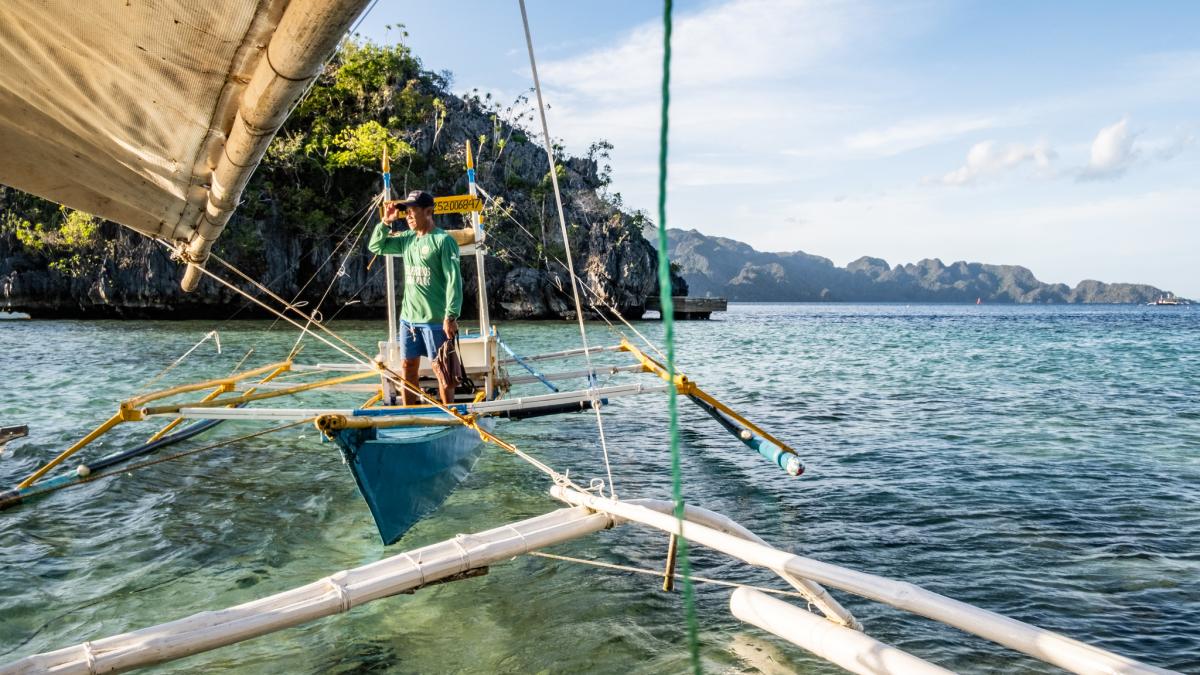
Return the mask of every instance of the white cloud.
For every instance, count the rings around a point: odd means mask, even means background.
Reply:
[[[706,88],[736,86],[749,80],[785,78],[810,66],[863,32],[860,23],[868,20],[866,8],[856,2],[839,3],[787,0],[735,0],[678,18],[672,34],[672,89]],[[637,28],[616,45],[564,60],[546,63],[541,70],[545,85],[595,97],[625,99],[634,94],[656,93],[661,83],[662,27],[655,21]]]
[[[1092,179],[1115,178],[1123,174],[1139,155],[1134,146],[1135,133],[1130,132],[1127,117],[1116,123],[1100,130],[1091,145],[1089,162],[1080,175],[1080,179]]]
[[[993,117],[965,117],[961,118],[939,118],[912,120],[893,125],[886,128],[864,131],[853,135],[845,139],[845,146],[851,150],[868,152],[884,156],[891,156],[926,146],[948,141],[968,133],[993,128],[1000,125],[1000,121]]]
[[[1031,161],[1040,172],[1047,173],[1051,162],[1057,155],[1045,140],[1029,145],[1016,143],[1002,145],[991,139],[974,145],[968,152],[965,165],[943,176],[941,180],[942,184],[958,186],[972,184],[982,177],[1009,171]]]
[[[879,35],[915,30],[931,13],[927,2],[908,12],[895,3],[878,6],[874,0],[730,0],[676,17],[672,39],[670,131],[672,186],[699,187],[717,184],[771,184],[824,170],[827,160],[846,157],[846,149],[834,140],[844,136],[846,120],[873,114],[869,106],[841,94],[842,82],[828,79],[847,59],[862,53],[862,44],[880,45]],[[569,58],[547,60],[538,66],[548,102],[553,106],[548,116],[552,134],[564,140],[569,151],[578,153],[599,137],[614,143],[615,188],[633,208],[653,205],[654,182],[640,169],[656,165],[660,108],[662,28],[656,21],[635,28],[609,46]]]

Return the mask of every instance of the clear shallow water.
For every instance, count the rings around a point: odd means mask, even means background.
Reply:
[[[724,513],[778,544],[814,558],[897,578],[1185,673],[1200,671],[1200,316],[1196,308],[736,305],[718,320],[679,325],[680,366],[709,389],[800,448],[809,472],[793,480],[726,435],[698,409],[682,402],[685,492],[690,501]],[[320,443],[314,430],[300,428],[69,490],[0,514],[0,662],[261,597],[386,555],[555,509],[540,474],[492,447],[472,475],[439,512],[385,549],[334,446]],[[534,557],[494,566],[488,576],[377,602],[343,615],[157,668],[161,672],[679,672],[687,666],[680,595],[661,593],[654,578],[599,571]],[[29,423],[32,433],[0,456],[0,485],[8,486],[112,413],[116,404],[215,326],[206,322],[33,322],[0,323],[0,424]],[[1047,672],[1048,668],[947,628],[834,592],[863,620],[871,634],[950,668],[972,672]],[[665,400],[645,397],[617,402],[605,411],[618,489],[626,497],[670,494]],[[726,589],[699,586],[702,653],[710,671],[750,672],[766,658],[805,672],[839,672],[731,618]],[[498,433],[576,477],[601,476],[603,469],[590,415],[502,423]],[[164,381],[225,374],[253,344],[256,365],[287,351],[295,336],[259,321],[220,324],[223,355],[206,344]],[[653,568],[661,567],[666,538],[624,526],[558,547],[553,552]],[[523,354],[576,346],[575,324],[503,325],[505,339]],[[699,550],[693,564],[698,574],[774,585],[773,579]],[[128,424],[89,456],[137,443],[151,428]],[[338,327],[362,346],[378,340],[376,325],[348,322]],[[255,427],[226,423],[193,443],[246,433]],[[311,344],[301,360],[345,360]],[[612,343],[603,325],[595,325],[593,341]],[[661,327],[651,321],[639,327],[657,339]]]

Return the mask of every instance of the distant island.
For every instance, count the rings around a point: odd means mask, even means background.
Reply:
[[[937,259],[925,259],[913,264],[890,265],[883,259],[864,256],[840,268],[826,258],[802,252],[761,252],[744,243],[726,238],[705,235],[694,230],[669,229],[669,257],[687,282],[692,296],[722,296],[734,301],[944,302],[949,303],[1081,303],[1146,304],[1170,293],[1150,285],[1084,280],[1074,287],[1041,282],[1026,267],[958,261],[947,265]]]

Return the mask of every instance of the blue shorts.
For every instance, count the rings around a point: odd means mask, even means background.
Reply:
[[[401,320],[399,330],[399,339],[401,343],[401,359],[412,359],[426,356],[431,360],[435,357],[440,346],[448,340],[442,324],[412,323]]]

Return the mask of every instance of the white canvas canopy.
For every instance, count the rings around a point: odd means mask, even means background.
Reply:
[[[81,3],[69,0],[6,0],[0,4],[0,183],[122,224],[144,234],[180,243],[188,261],[201,265],[236,206],[245,185],[286,115],[317,74],[367,0],[132,0]],[[194,288],[199,276],[193,269],[184,279],[184,289]]]

